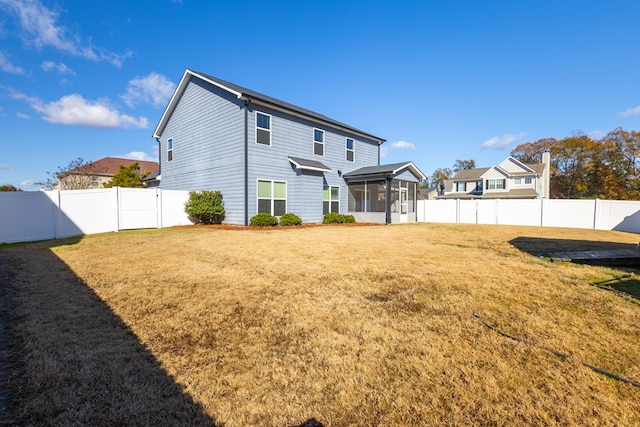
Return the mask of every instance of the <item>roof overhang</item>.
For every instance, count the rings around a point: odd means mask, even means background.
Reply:
[[[163,114],[153,134],[156,139],[160,137],[174,109],[185,90],[192,76],[194,76],[226,91],[233,94],[242,101],[274,110],[324,126],[328,127],[356,136],[375,141],[379,146],[386,141],[386,140],[350,127],[341,125],[330,120],[324,120],[320,117],[305,114],[302,112],[276,104],[266,99],[262,99],[253,93],[249,94],[236,90],[229,86],[225,85],[202,74],[186,69]]]

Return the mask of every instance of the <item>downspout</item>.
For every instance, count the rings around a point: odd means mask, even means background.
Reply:
[[[244,103],[244,224],[246,227],[249,223],[248,212],[248,149],[248,107],[251,101],[249,96]]]
[[[385,189],[385,224],[391,224],[391,189],[392,177],[388,175],[385,179],[386,186]]]
[[[158,154],[158,163],[159,167],[158,171],[158,175],[161,175],[161,160],[162,156],[161,149],[161,142],[159,138],[155,138],[158,143],[159,147]]]

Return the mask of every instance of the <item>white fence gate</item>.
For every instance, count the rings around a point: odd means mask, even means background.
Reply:
[[[188,199],[188,191],[123,188],[115,187],[110,189],[52,191],[32,192],[0,192],[0,243],[8,243],[51,239],[121,230],[145,228],[157,228],[192,224],[184,210],[184,204]]]
[[[632,201],[543,199],[523,200],[495,199],[477,200],[418,200],[417,205],[417,222],[446,223],[514,225],[576,228],[622,231],[640,233],[640,202]]]

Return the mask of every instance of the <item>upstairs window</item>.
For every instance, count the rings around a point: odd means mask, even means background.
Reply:
[[[320,156],[324,156],[324,142],[325,134],[323,130],[318,129],[314,129],[313,131],[313,135],[314,145],[313,149],[314,154]]]
[[[531,184],[532,182],[532,178],[530,177],[525,177],[525,184]]]
[[[339,212],[340,188],[337,186],[323,186],[323,216],[330,212]]]
[[[486,189],[488,190],[501,189],[505,189],[506,187],[506,180],[504,179],[489,179],[487,180],[486,181]]]
[[[173,138],[169,138],[167,141],[167,157],[168,161],[172,161],[173,157]]]
[[[352,162],[354,161],[354,140],[350,138],[346,138],[346,160]]]
[[[456,185],[456,191],[459,192],[466,192],[466,182],[457,182]]]
[[[271,116],[267,114],[256,112],[256,143],[266,145],[271,145]]]
[[[514,178],[514,184],[521,184],[521,178],[517,177],[519,178]]]

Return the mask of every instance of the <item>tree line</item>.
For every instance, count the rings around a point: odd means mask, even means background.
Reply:
[[[518,145],[510,155],[524,163],[540,163],[544,151],[550,151],[551,162],[550,193],[551,198],[568,199],[585,199],[636,200],[640,199],[640,131],[627,131],[621,128],[617,128],[599,139],[583,134],[579,134],[561,139],[547,138]]]

